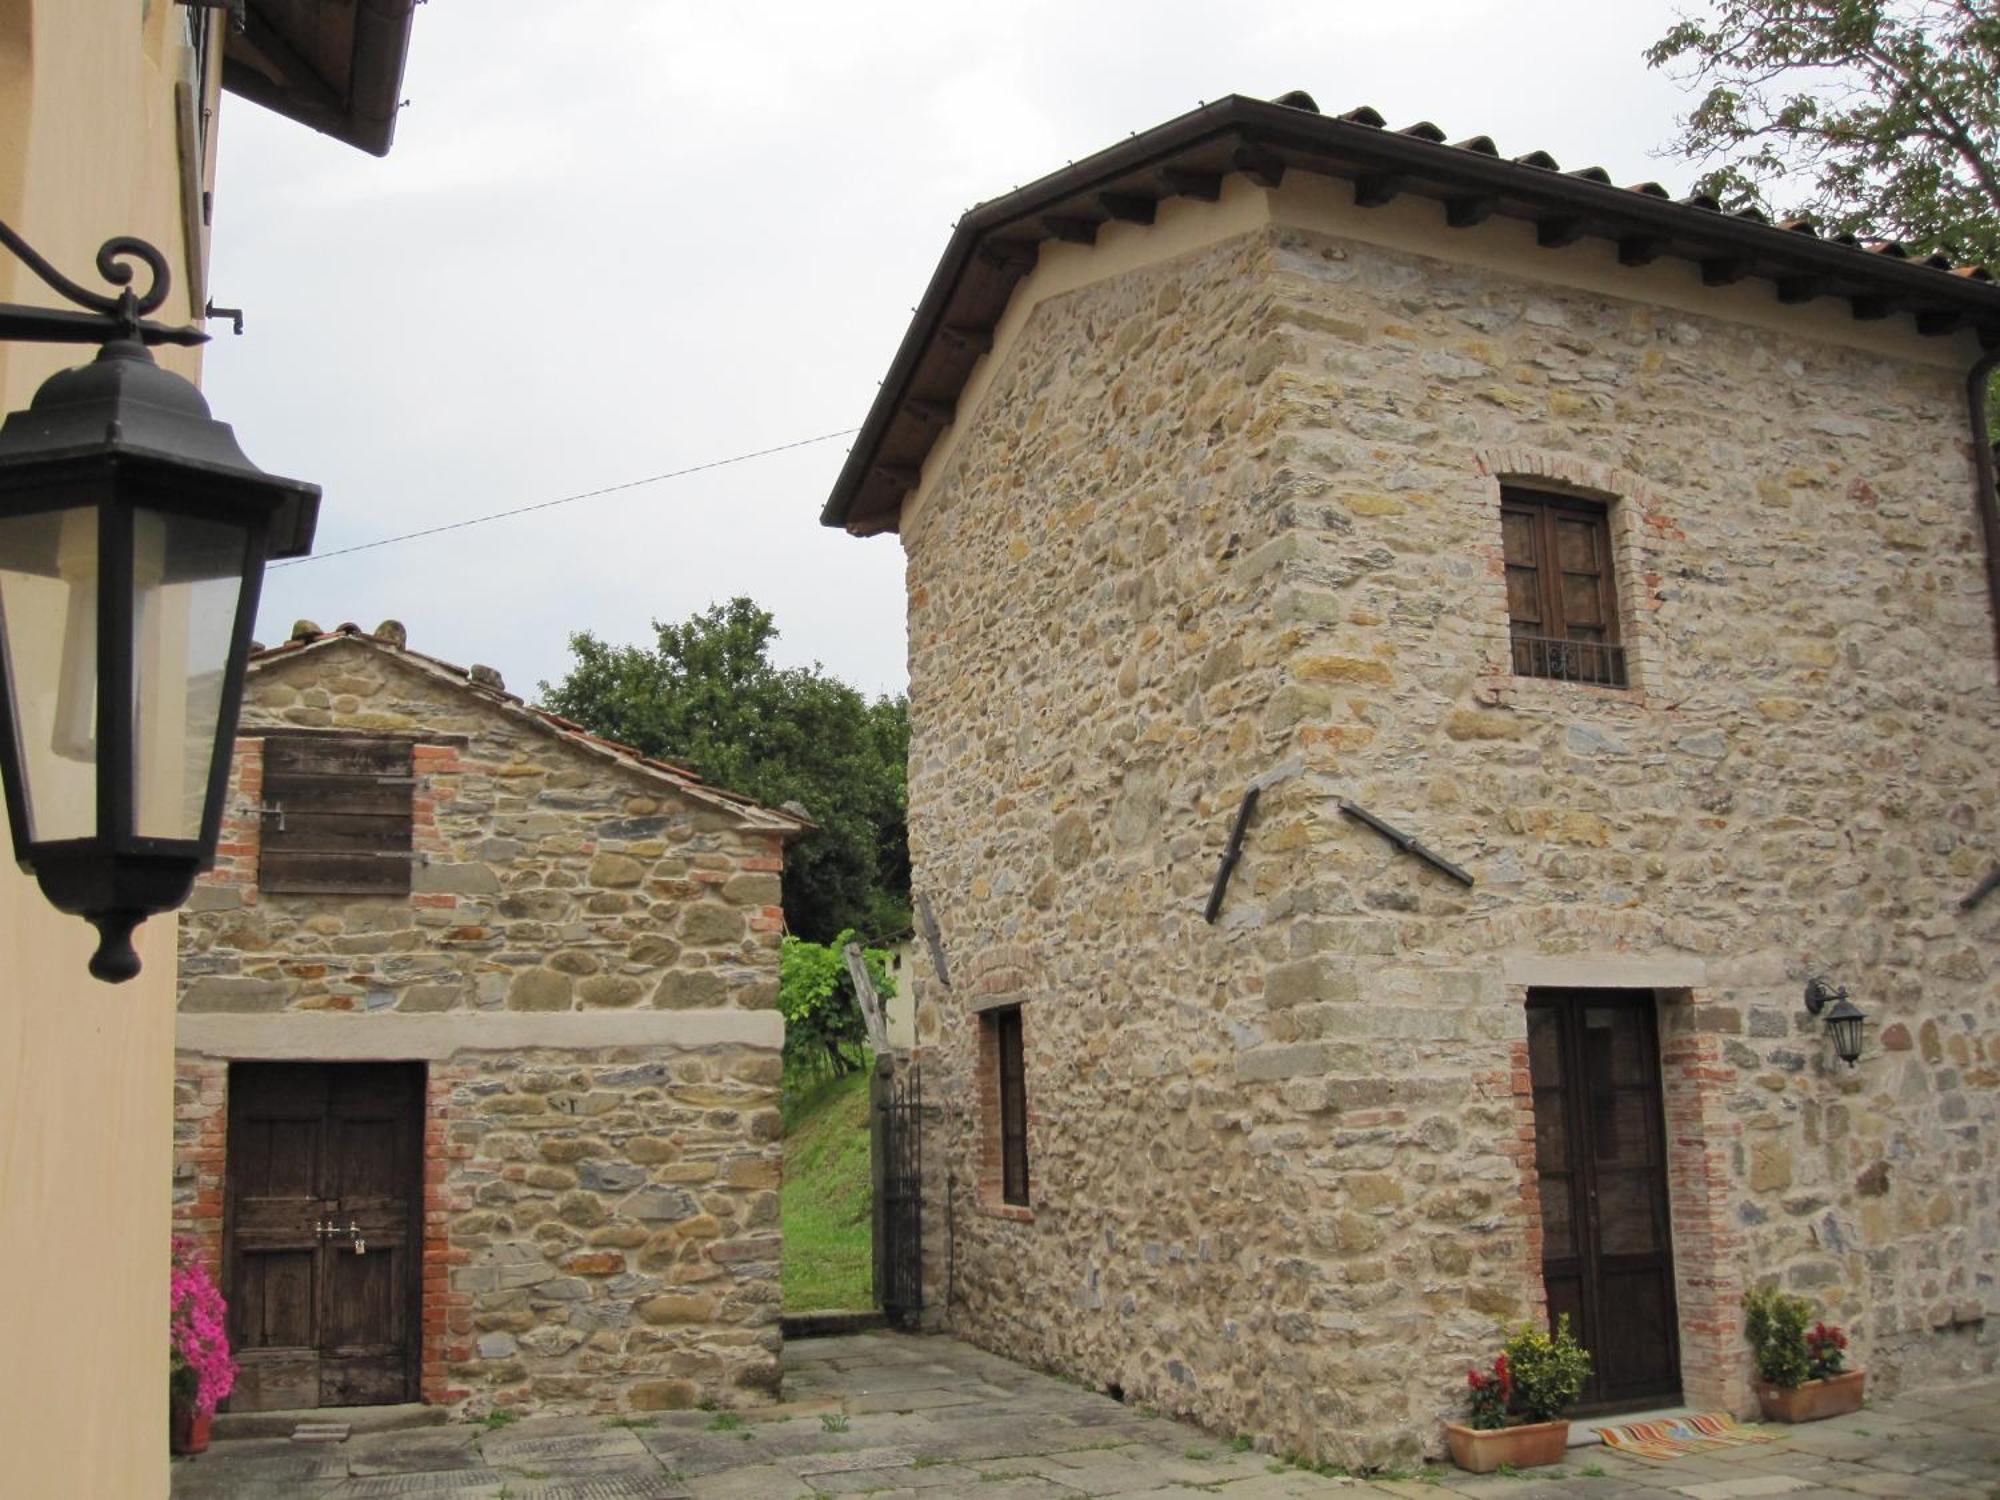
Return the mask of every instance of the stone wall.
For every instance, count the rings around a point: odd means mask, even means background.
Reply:
[[[913,860],[945,935],[955,989],[943,990],[918,950],[926,1092],[948,1111],[931,1156],[954,1205],[948,1318],[974,1339],[1212,1424],[1353,1464],[1434,1451],[1469,1364],[1543,1303],[1523,1001],[1537,982],[1648,989],[1660,999],[1684,1374],[1691,1397],[1740,1407],[1748,1392],[1736,1299],[1749,1281],[1774,1279],[1818,1298],[1886,1386],[1994,1370],[2000,1261],[2000,1007],[1990,986],[2000,902],[1967,916],[1955,904],[1995,862],[1995,783],[1985,764],[1999,716],[1959,375],[1912,336],[1906,359],[1850,347],[1829,319],[1784,333],[1553,284],[1565,262],[1545,251],[1534,276],[1466,266],[1284,219],[1284,194],[1271,227],[1041,303],[903,524],[911,600]],[[1497,514],[1502,477],[1609,499],[1631,690],[1511,677]],[[1032,1214],[1003,1217],[978,1186],[993,1124],[978,1098],[976,1006],[1013,1002],[1026,1014]],[[1840,1068],[1799,1001],[1806,974],[1825,970],[1876,1019],[1860,1069]],[[1338,813],[1348,797],[1474,871],[1467,891]],[[1201,912],[1244,788],[1270,775],[1216,927]]]
[[[333,639],[261,660],[250,674],[219,867],[199,885],[182,929],[181,1070],[177,1096],[176,1220],[221,1251],[229,1059],[411,1058],[428,1062],[423,1398],[475,1414],[500,1404],[541,1411],[634,1410],[761,1399],[778,1381],[779,1018],[775,1015],[783,818],[715,796],[557,732],[493,690],[452,680],[442,665],[367,639]],[[407,897],[279,895],[257,890],[263,730],[291,727],[414,735],[414,867]]]

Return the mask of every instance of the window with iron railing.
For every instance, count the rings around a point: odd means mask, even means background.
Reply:
[[[1618,618],[1607,508],[1602,503],[1509,487],[1502,490],[1502,525],[1513,674],[1620,688],[1628,685],[1625,649],[1618,639]]]

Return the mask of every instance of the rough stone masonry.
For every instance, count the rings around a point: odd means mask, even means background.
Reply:
[[[1649,993],[1658,1005],[1681,1366],[1688,1401],[1744,1411],[1750,1395],[1739,1295],[1759,1281],[1803,1291],[1849,1328],[1879,1390],[1992,1373],[2000,1356],[2000,899],[1967,913],[1957,903],[2000,858],[1992,755],[2000,712],[1969,480],[1962,349],[1743,287],[1709,290],[1687,263],[1624,271],[1605,241],[1549,252],[1518,222],[1445,235],[1433,203],[1355,209],[1346,187],[1292,174],[1275,190],[1230,176],[1218,203],[1164,202],[1153,227],[1108,226],[1095,247],[1044,244],[899,521],[908,560],[913,868],[949,948],[951,990],[917,951],[925,1095],[945,1102],[926,1144],[931,1221],[951,1224],[928,1291],[935,1319],[984,1344],[1231,1432],[1354,1464],[1439,1451],[1441,1419],[1461,1412],[1465,1369],[1545,1303],[1524,1000],[1536,985]],[[1608,504],[1629,689],[1513,676],[1498,506],[1503,479]],[[1024,1013],[1030,1205],[999,1203],[986,1009],[1011,1003]],[[1799,998],[1813,972],[1844,982],[1872,1018],[1860,1067],[1841,1067]],[[1264,791],[1217,926],[1201,914],[1243,788],[1291,760],[1298,769]],[[1469,891],[1338,813],[1355,800],[1474,871]]]
[[[759,1399],[779,1381],[780,1022],[776,1014],[782,842],[802,825],[524,707],[483,667],[466,672],[404,648],[399,628],[306,634],[252,660],[218,869],[199,884],[182,930],[175,1220],[222,1262],[230,1062],[407,1058],[426,1063],[422,1398],[474,1415],[504,1405],[547,1413],[646,1410]],[[265,738],[289,730],[408,737],[413,743],[413,865],[408,895],[340,897],[259,890]]]

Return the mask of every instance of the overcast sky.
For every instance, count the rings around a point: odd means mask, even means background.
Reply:
[[[1546,148],[1566,169],[1601,163],[1623,184],[1653,176],[1680,190],[1693,173],[1654,154],[1688,101],[1640,56],[1677,10],[1657,0],[1211,0],[708,4],[657,0],[432,0],[418,9],[394,151],[380,161],[230,97],[221,123],[212,298],[247,311],[242,339],[215,323],[204,381],[213,406],[260,465],[325,487],[315,560],[270,572],[259,638],[282,639],[295,619],[406,622],[413,648],[498,668],[524,696],[567,670],[569,632],[650,642],[651,627],[742,592],[776,613],[783,663],[813,662],[871,692],[901,691],[905,678],[901,550],[892,535],[858,541],[816,523],[847,438],[524,516],[334,558],[337,549],[857,427],[961,211],[1220,95],[1307,89],[1329,113],[1372,103],[1397,127],[1428,117],[1456,138],[1487,132],[1508,156]]]

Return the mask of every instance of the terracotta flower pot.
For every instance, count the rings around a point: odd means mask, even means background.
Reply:
[[[1452,1460],[1463,1469],[1476,1474],[1492,1473],[1503,1465],[1518,1469],[1561,1463],[1566,1453],[1569,1422],[1563,1420],[1493,1429],[1476,1429],[1456,1423],[1446,1423],[1448,1444]]]
[[[1820,1380],[1807,1381],[1792,1390],[1759,1382],[1756,1388],[1764,1419],[1794,1423],[1815,1421],[1860,1410],[1864,1394],[1865,1371],[1856,1369]]]
[[[189,1409],[173,1409],[170,1413],[170,1451],[177,1455],[194,1455],[206,1451],[210,1444],[213,1413]]]

